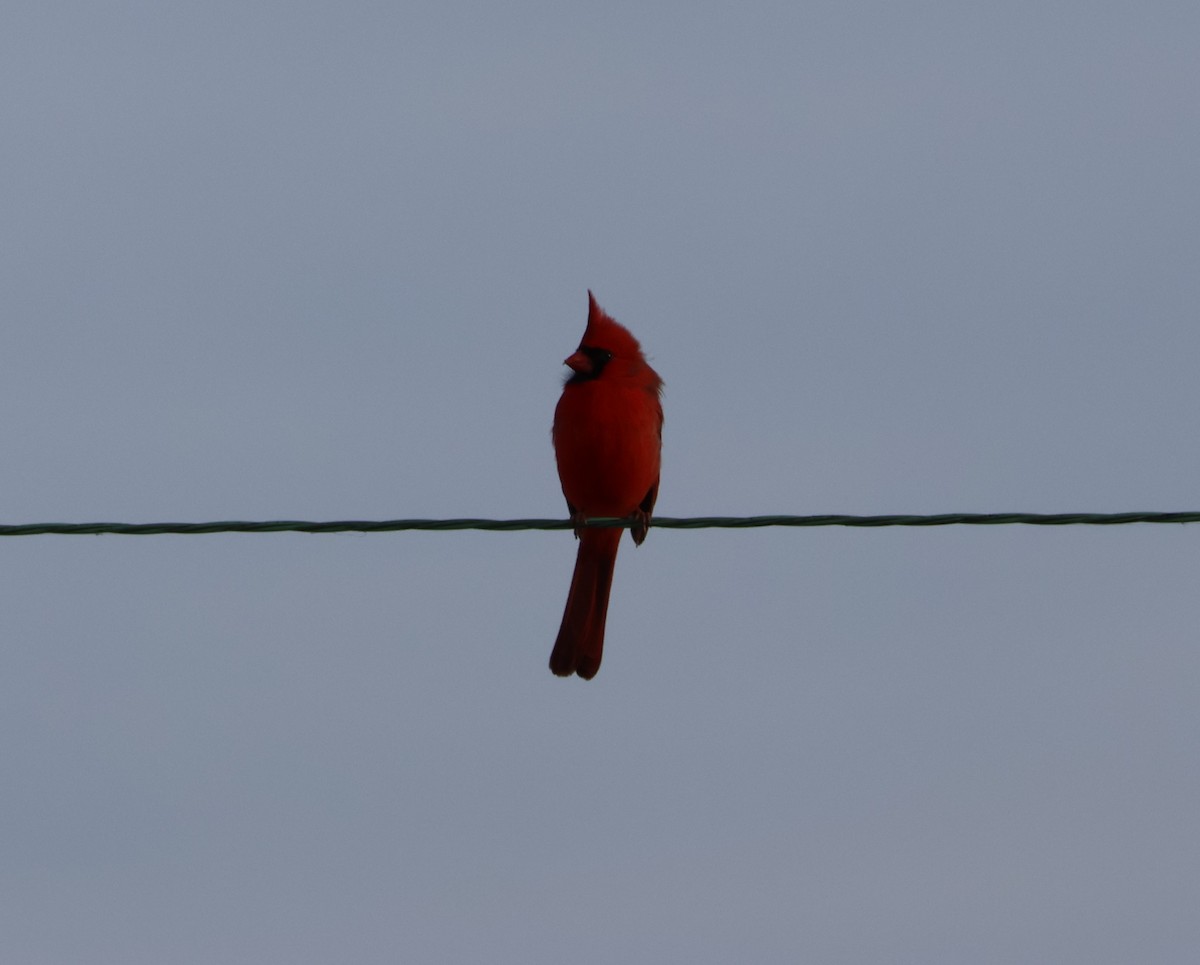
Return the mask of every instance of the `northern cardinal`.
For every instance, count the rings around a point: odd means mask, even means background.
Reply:
[[[644,541],[659,489],[662,413],[660,398],[662,380],[646,361],[634,336],[600,308],[590,290],[588,323],[578,349],[563,362],[571,369],[555,412],[552,435],[561,485],[579,544],[575,568],[559,633],[548,664],[555,675],[593,678],[601,663],[607,607],[622,528],[586,528],[581,523],[592,517],[634,518],[630,534],[638,546]]]

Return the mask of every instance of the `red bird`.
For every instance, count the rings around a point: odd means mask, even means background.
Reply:
[[[563,363],[571,369],[555,412],[552,435],[561,485],[580,545],[562,622],[548,665],[554,674],[592,679],[601,663],[607,606],[622,528],[586,528],[581,523],[595,517],[633,518],[632,538],[639,546],[644,541],[659,489],[662,416],[660,398],[662,380],[646,361],[634,336],[599,307],[590,291],[588,323],[578,349]]]

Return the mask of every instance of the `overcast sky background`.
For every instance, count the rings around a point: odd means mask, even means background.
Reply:
[[[1196,2],[373,3],[7,2],[0,32],[0,522],[565,515],[548,436],[565,358],[583,333],[587,288],[638,336],[667,383],[661,514],[1200,510],[1200,64]],[[603,669],[592,683],[554,679],[546,668],[576,552],[570,533],[36,537],[0,539],[0,961],[24,963],[629,962],[1190,963],[1200,950],[1200,525],[1047,529],[656,531],[619,557]]]

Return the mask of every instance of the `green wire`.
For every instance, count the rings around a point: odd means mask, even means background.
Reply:
[[[559,519],[514,519],[506,520],[463,518],[459,519],[401,519],[374,521],[347,520],[320,522],[288,520],[268,521],[225,521],[194,523],[43,523],[0,525],[0,536],[117,534],[130,535],[299,532],[308,533],[480,530],[499,531],[572,530],[573,522]],[[858,527],[1027,524],[1045,526],[1078,525],[1117,525],[1133,523],[1200,523],[1200,512],[1128,512],[1124,513],[968,513],[925,515],[777,515],[742,517],[653,518],[653,528],[680,529],[843,526]],[[597,519],[588,521],[587,527],[629,527],[630,520]]]

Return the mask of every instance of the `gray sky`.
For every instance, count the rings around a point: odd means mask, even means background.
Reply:
[[[587,288],[641,339],[666,384],[663,515],[1199,509],[1200,7],[1190,2],[640,4],[8,2],[0,35],[1,520],[8,522],[564,515],[548,434],[565,358],[583,333]],[[622,962],[1193,963],[1200,945],[1199,525],[1081,529],[657,531],[618,560],[603,671],[590,685],[547,672],[576,547],[569,533],[42,537],[0,540],[4,638],[0,658],[0,961],[28,963]]]

